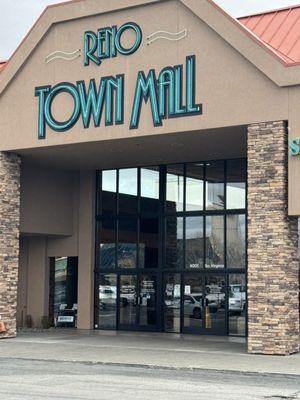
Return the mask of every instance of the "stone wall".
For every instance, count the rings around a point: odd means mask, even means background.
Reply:
[[[287,211],[287,129],[284,121],[255,124],[248,126],[248,336],[248,349],[250,353],[281,355],[286,355],[297,352],[299,348],[299,319],[298,276],[299,264],[297,254],[297,218],[288,218]]]
[[[16,335],[16,318],[17,296],[18,270],[19,248],[20,192],[20,158],[14,154],[0,153],[0,313],[1,319],[5,324],[7,329],[7,333],[0,333],[0,338],[13,337]]]

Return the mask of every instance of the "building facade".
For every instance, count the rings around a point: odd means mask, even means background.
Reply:
[[[0,338],[15,337],[17,327],[74,326],[81,329],[102,329],[246,336],[250,353],[287,355],[299,351],[299,280],[298,239],[300,148],[300,125],[299,112],[300,88],[299,7],[235,20],[210,0],[123,0],[114,5],[96,0],[76,0],[47,8],[0,74],[0,192],[0,316],[4,326]]]

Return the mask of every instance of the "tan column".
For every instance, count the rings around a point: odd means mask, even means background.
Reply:
[[[252,353],[286,355],[297,352],[299,348],[299,323],[298,274],[299,264],[297,256],[297,219],[287,217],[287,128],[283,121],[255,124],[248,126],[248,335],[248,351]]]
[[[6,337],[14,337],[16,334],[16,319],[17,297],[18,270],[19,250],[19,232],[20,210],[20,159],[17,155],[5,153],[0,153],[0,312],[1,320],[5,325],[8,331],[0,333],[0,339]]]
[[[80,329],[93,329],[94,313],[94,262],[95,240],[95,186],[96,176],[95,171],[81,171],[80,176],[80,191],[79,214],[79,234],[78,238],[79,242],[78,247],[78,316],[77,327]]]

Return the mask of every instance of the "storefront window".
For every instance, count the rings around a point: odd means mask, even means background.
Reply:
[[[134,275],[120,275],[120,294],[119,299],[120,321],[120,325],[135,325],[137,322],[137,311],[138,307],[137,296],[137,277]]]
[[[227,218],[227,268],[245,268],[246,254],[246,232],[245,215],[228,215]]]
[[[150,168],[141,168],[141,197],[140,202],[141,212],[146,214],[153,213],[158,213],[159,209],[159,198],[160,178],[159,167],[152,167]]]
[[[111,214],[115,214],[116,212],[116,203],[117,181],[117,171],[115,170],[107,170],[102,172],[102,191],[101,200],[102,212],[104,213]]]
[[[245,274],[229,274],[229,294],[228,298],[229,322],[229,334],[233,335],[244,336],[246,329],[246,291]]]
[[[103,269],[115,268],[116,256],[116,221],[113,219],[102,219],[100,226],[100,234],[99,232],[100,240],[100,268]]]
[[[184,279],[184,328],[188,328],[194,330],[199,330],[203,328],[205,324],[205,312],[204,308],[203,295],[204,277],[199,274],[187,274]]]
[[[224,172],[224,161],[215,161],[213,162],[206,163],[206,210],[219,210],[224,209],[224,183],[225,179]]]
[[[119,213],[124,213],[128,214],[137,213],[138,209],[137,199],[138,189],[138,170],[135,168],[130,168],[126,169],[120,169],[119,172]]]
[[[116,308],[117,294],[117,278],[116,274],[100,274],[99,293],[99,326],[100,328],[109,329],[114,329],[116,326],[116,314],[117,306]]]
[[[158,268],[159,244],[159,222],[158,218],[140,218],[140,227],[139,250],[139,264],[140,268]]]
[[[203,163],[196,163],[194,164],[187,164],[186,169],[186,211],[198,211],[203,210],[204,178],[204,170]]]
[[[180,313],[181,305],[180,307],[181,299],[181,278],[180,274],[166,274],[165,278],[164,297],[164,326],[166,332],[173,332],[180,333]]]
[[[77,297],[78,275],[78,257],[50,257],[49,300],[49,323],[59,327],[76,327],[77,321]]]
[[[99,285],[99,305],[98,325],[104,328],[117,326],[121,329],[135,329],[164,330],[170,332],[200,333],[225,335],[228,331],[233,335],[245,335],[246,293],[245,289],[246,265],[246,160],[227,160],[223,161],[209,161],[104,171],[102,182],[103,191],[99,190],[97,223],[98,231],[97,263],[95,279]],[[115,199],[115,212],[104,210],[101,204],[103,193],[109,193],[110,199]],[[158,313],[164,306],[164,315]]]
[[[242,160],[231,160],[227,162],[227,183],[226,187],[227,205],[227,209],[244,209],[246,205],[246,177],[247,179],[246,163]]]
[[[206,260],[205,264],[206,268],[212,268],[217,269],[224,268],[224,216],[207,216],[206,219]]]
[[[183,217],[175,217],[170,217],[166,218],[166,268],[183,268]]]
[[[184,174],[183,165],[181,164],[179,165],[171,165],[167,167],[166,186],[167,184],[166,191],[166,210],[169,212],[178,212],[183,211],[184,187]]]
[[[137,240],[138,236],[137,234],[138,230],[137,221],[136,219],[120,219],[118,222],[118,249],[117,253],[118,259],[118,268],[137,268]]]
[[[193,217],[186,217],[186,233],[185,237],[186,241],[186,268],[194,269],[203,268],[204,260],[204,248],[203,225],[203,217],[199,216]]]

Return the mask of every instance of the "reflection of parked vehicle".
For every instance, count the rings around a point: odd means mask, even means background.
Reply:
[[[189,315],[196,319],[201,319],[202,317],[202,294],[186,294],[184,297],[184,312]]]
[[[99,292],[100,306],[101,309],[104,310],[110,307],[114,307],[115,306],[116,298],[116,288],[111,286],[100,286]]]
[[[246,293],[244,285],[240,285],[236,284],[238,285],[230,285],[229,300],[229,311],[232,312],[236,312],[240,313],[244,311],[245,309],[246,297]]]
[[[180,307],[180,298],[172,298],[168,299],[165,299],[165,305],[170,308],[172,308],[179,309]]]
[[[206,298],[211,312],[215,312],[219,309],[221,308],[225,308],[225,288],[217,285],[208,285],[210,286],[206,286]]]
[[[136,304],[136,289],[134,285],[131,285],[127,284],[129,285],[124,285],[121,287],[120,296],[120,301],[122,306],[125,307],[130,303]]]

